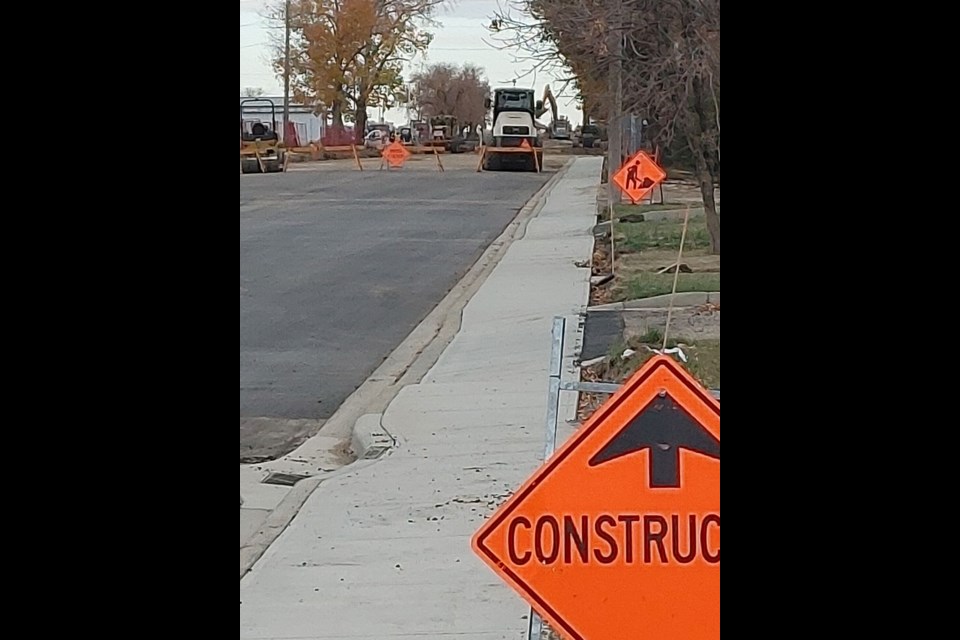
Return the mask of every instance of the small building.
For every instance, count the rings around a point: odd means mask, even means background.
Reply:
[[[325,133],[323,120],[314,113],[313,107],[291,102],[289,108],[288,146],[305,146],[312,142],[320,140]],[[243,121],[260,121],[271,125],[271,110],[268,105],[261,103],[252,103],[244,107]],[[276,109],[276,126],[279,131],[283,125],[283,97],[257,96],[257,100],[267,100],[273,103]],[[248,96],[240,96],[240,101],[252,99]],[[290,140],[294,135],[296,140]]]

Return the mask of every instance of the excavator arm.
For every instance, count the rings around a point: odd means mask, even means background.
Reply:
[[[547,111],[547,103],[549,100],[552,118],[552,122],[556,122],[558,119],[558,110],[557,103],[553,95],[549,85],[546,85],[544,90],[540,108],[536,109],[537,113],[536,117],[539,118]]]

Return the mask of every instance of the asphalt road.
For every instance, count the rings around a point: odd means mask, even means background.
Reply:
[[[289,452],[315,431],[442,299],[552,173],[477,173],[471,170],[423,171],[361,171],[345,169],[240,176],[240,381],[241,459],[275,457]]]

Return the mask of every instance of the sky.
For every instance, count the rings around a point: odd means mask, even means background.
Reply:
[[[542,71],[532,72],[532,63],[515,60],[519,52],[497,49],[485,26],[498,8],[498,0],[449,0],[434,17],[442,25],[433,30],[434,39],[424,58],[420,56],[405,68],[405,77],[423,67],[440,62],[459,65],[468,62],[483,68],[491,87],[510,86],[513,79],[517,79],[516,86],[533,88],[539,100],[545,85],[549,84],[555,95],[563,85],[554,74]],[[274,76],[269,63],[269,28],[265,20],[261,17],[268,0],[240,0],[240,88],[262,88],[267,95],[282,96],[282,80]],[[574,125],[580,124],[581,117],[576,108],[570,87],[563,94],[556,96],[560,115],[566,115]],[[386,112],[385,119],[399,125],[406,120],[405,109],[393,109]],[[379,118],[379,111],[371,109],[369,113],[374,120]],[[500,0],[501,7],[510,0]],[[518,15],[515,9],[511,13]]]

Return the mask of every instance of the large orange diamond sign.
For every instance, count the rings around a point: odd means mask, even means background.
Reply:
[[[644,151],[639,151],[626,162],[613,176],[614,183],[636,204],[646,196],[661,182],[667,177],[665,171],[660,167]]]
[[[397,140],[385,147],[382,152],[382,157],[386,159],[389,167],[394,168],[402,167],[405,162],[412,154]]]
[[[671,358],[656,355],[622,386],[473,536],[473,550],[563,636],[571,640],[718,640],[720,636],[720,407],[718,401]]]

